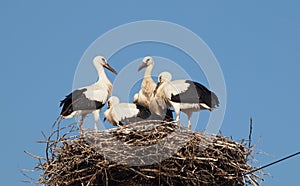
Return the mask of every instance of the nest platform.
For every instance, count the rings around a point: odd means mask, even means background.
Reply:
[[[98,131],[86,131],[83,138],[78,136],[78,129],[76,123],[61,128],[57,127],[47,138],[44,134],[45,140],[39,142],[46,143],[46,158],[38,157],[39,163],[35,168],[42,172],[41,173],[37,183],[41,184],[54,186],[111,185],[146,185],[186,185],[221,186],[260,185],[262,178],[253,172],[248,174],[254,168],[248,163],[252,148],[247,148],[245,143],[239,143],[221,135],[211,135],[200,132],[192,132],[183,127],[178,126],[172,122],[150,121],[145,121],[133,123],[119,128],[110,129]]]

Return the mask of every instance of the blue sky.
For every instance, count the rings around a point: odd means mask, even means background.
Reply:
[[[117,26],[134,21],[146,20],[150,19],[169,21],[183,26],[194,32],[206,42],[216,57],[223,71],[227,88],[227,109],[221,130],[224,135],[231,136],[236,140],[248,137],[249,117],[252,116],[254,122],[253,141],[257,143],[256,150],[265,152],[270,155],[256,155],[261,164],[265,164],[300,150],[299,139],[299,99],[300,91],[299,82],[300,55],[299,50],[300,34],[300,21],[299,2],[290,0],[286,1],[239,1],[235,0],[223,1],[192,1],[188,3],[151,1],[144,2],[136,1],[113,1],[107,2],[91,1],[87,2],[59,1],[44,2],[30,0],[26,1],[0,1],[0,19],[1,27],[0,31],[1,69],[1,103],[2,133],[0,142],[2,147],[1,160],[1,184],[6,185],[24,185],[19,181],[26,179],[20,174],[19,169],[30,168],[37,162],[24,154],[23,149],[43,156],[44,146],[34,142],[42,138],[40,131],[48,131],[52,123],[59,113],[58,102],[68,93],[72,90],[73,77],[81,56],[92,42],[107,31]],[[300,161],[299,157],[295,157],[289,160],[265,169],[273,176],[264,176],[265,180],[262,184],[275,186],[286,185],[295,185],[299,172],[298,168]],[[176,60],[177,55],[168,49],[158,45],[156,50],[149,46],[136,45],[114,56],[112,64],[119,71],[126,62],[149,55],[160,56]],[[207,83],[200,76],[197,81]],[[109,77],[115,78],[110,73]],[[184,62],[178,62],[180,66]]]

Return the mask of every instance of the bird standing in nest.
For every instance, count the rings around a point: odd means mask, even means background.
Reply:
[[[140,66],[139,65],[138,71],[143,70],[141,69],[146,68],[145,71],[144,76],[141,87],[140,91],[134,95],[133,102],[134,103],[139,104],[147,108],[150,108],[150,100],[154,91],[156,87],[156,84],[152,78],[152,70],[155,64],[153,58],[149,56],[145,56],[147,57],[144,57]],[[167,108],[164,113],[161,113],[161,116],[163,116],[165,121],[173,121],[173,115],[172,110],[171,110]]]
[[[148,108],[149,108],[150,100],[150,98],[154,90],[155,90],[156,84],[152,78],[152,70],[154,66],[154,61],[152,57],[148,56],[146,57],[144,57],[141,64],[138,69],[138,71],[143,70],[141,69],[146,68],[145,71],[144,76],[139,93],[134,96],[134,100],[139,104]]]
[[[169,107],[173,106],[176,116],[176,120],[179,124],[179,115],[180,111],[184,112],[188,118],[188,128],[191,129],[191,124],[190,120],[192,113],[201,110],[208,110],[212,111],[214,109],[219,106],[219,102],[218,98],[215,93],[210,91],[203,85],[197,82],[189,80],[176,80],[172,81],[172,75],[168,72],[162,72],[158,78],[158,83],[151,98],[150,105],[150,109],[154,111],[158,115],[164,114]]]
[[[107,63],[106,59],[102,56],[96,56],[93,60],[93,64],[96,69],[98,73],[98,81],[91,85],[77,89],[65,97],[60,103],[60,107],[62,107],[61,114],[60,112],[60,117],[63,119],[67,118],[71,118],[75,116],[81,116],[80,122],[79,124],[80,134],[82,137],[83,131],[83,122],[86,116],[91,113],[94,115],[94,129],[97,130],[98,128],[99,115],[102,107],[104,106],[108,98],[111,94],[112,89],[112,85],[105,73],[104,68],[106,68],[112,72],[117,75],[117,72]]]

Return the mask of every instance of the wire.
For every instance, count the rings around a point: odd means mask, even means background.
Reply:
[[[278,160],[263,166],[252,170],[245,173],[242,175],[244,176],[248,174],[252,173],[265,168],[278,163],[285,160],[300,154],[300,150],[299,152],[293,154]]]
[[[250,174],[257,171],[265,168],[280,162],[290,158],[292,157],[300,154],[300,150],[299,152],[293,154],[278,160],[271,163],[265,165],[261,167],[254,169],[243,174],[243,176],[248,175],[246,174]],[[217,185],[220,186],[224,185],[229,182],[228,180],[227,182],[225,182],[221,184]]]

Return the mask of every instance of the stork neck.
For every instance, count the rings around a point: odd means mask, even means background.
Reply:
[[[98,82],[97,80],[98,84],[101,80],[102,83],[105,79],[106,82],[108,79],[105,72],[103,67],[102,66],[99,68],[97,68],[98,76]]]
[[[146,69],[144,75],[144,77],[151,77],[153,66],[154,65],[149,65]]]

